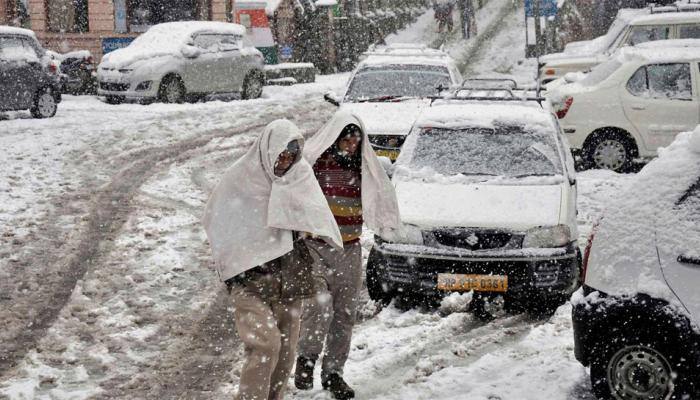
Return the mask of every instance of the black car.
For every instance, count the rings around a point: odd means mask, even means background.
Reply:
[[[88,95],[97,93],[97,81],[95,72],[96,70],[92,55],[89,51],[83,50],[81,51],[75,51],[63,54],[53,53],[52,58],[61,64],[59,68],[62,75],[62,93],[74,95]]]
[[[61,100],[60,81],[56,66],[46,56],[46,51],[42,48],[33,32],[29,30],[4,26],[0,26],[0,111],[12,111],[29,109],[34,118],[48,118],[54,116],[57,109],[57,105]]]

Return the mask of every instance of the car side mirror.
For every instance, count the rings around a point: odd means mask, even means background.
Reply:
[[[685,264],[689,264],[700,267],[700,257],[695,257],[688,255],[680,255],[677,260],[680,263]]]
[[[200,56],[201,54],[201,50],[197,47],[190,45],[186,45],[182,46],[181,51],[182,55],[187,58],[196,58]]]
[[[379,156],[377,157],[380,163],[389,177],[390,179],[393,175],[394,169],[394,165],[390,159],[391,158],[389,158],[385,156]]]
[[[340,101],[337,96],[334,92],[328,92],[324,94],[324,100],[336,106],[340,106]]]

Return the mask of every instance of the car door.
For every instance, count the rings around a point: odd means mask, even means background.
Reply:
[[[685,307],[693,316],[696,321],[700,318],[700,269],[700,178],[696,183],[681,194],[669,213],[669,218],[665,218],[662,222],[665,226],[657,228],[656,237],[657,246],[661,267],[668,284]]]
[[[217,71],[217,78],[220,82],[219,91],[226,93],[240,92],[246,70],[241,52],[239,36],[231,34],[224,35],[219,35],[219,59]]]
[[[183,76],[188,92],[197,93],[215,93],[218,89],[217,75],[218,51],[218,38],[216,34],[200,33],[193,37],[192,44],[199,52],[198,56],[187,58],[184,64],[183,71]]]
[[[28,53],[22,38],[18,36],[2,36],[0,40],[0,98],[2,102],[2,108],[10,110],[28,108],[33,98],[32,83],[33,68],[41,67],[36,57],[32,57],[32,53]]]
[[[678,133],[695,129],[700,121],[700,104],[698,100],[697,85],[696,81],[697,75],[692,70],[697,68],[697,63],[682,62],[682,63],[651,64],[641,66],[630,78],[621,90],[621,100],[626,117],[639,133],[646,148],[652,151],[670,144]]]

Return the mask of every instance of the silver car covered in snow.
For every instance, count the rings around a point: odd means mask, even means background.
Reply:
[[[221,94],[240,93],[242,98],[255,98],[260,97],[265,80],[263,69],[263,56],[258,50],[245,44],[245,28],[238,24],[203,21],[187,21],[160,24],[152,27],[128,46],[105,55],[98,69],[98,94],[105,97],[109,103],[117,103],[126,100],[157,100],[172,103],[198,99],[210,94]]]

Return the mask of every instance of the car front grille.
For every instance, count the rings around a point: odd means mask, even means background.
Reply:
[[[492,230],[476,230],[454,229],[435,230],[429,234],[439,245],[450,247],[470,250],[471,251],[497,249],[503,248],[507,246],[510,248],[519,248],[521,244],[521,240],[509,232]]]
[[[405,136],[397,135],[370,135],[369,138],[370,142],[374,147],[398,149],[402,146],[405,140]]]
[[[100,87],[102,90],[109,91],[113,91],[120,92],[127,91],[129,88],[129,84],[118,83],[100,82]]]

